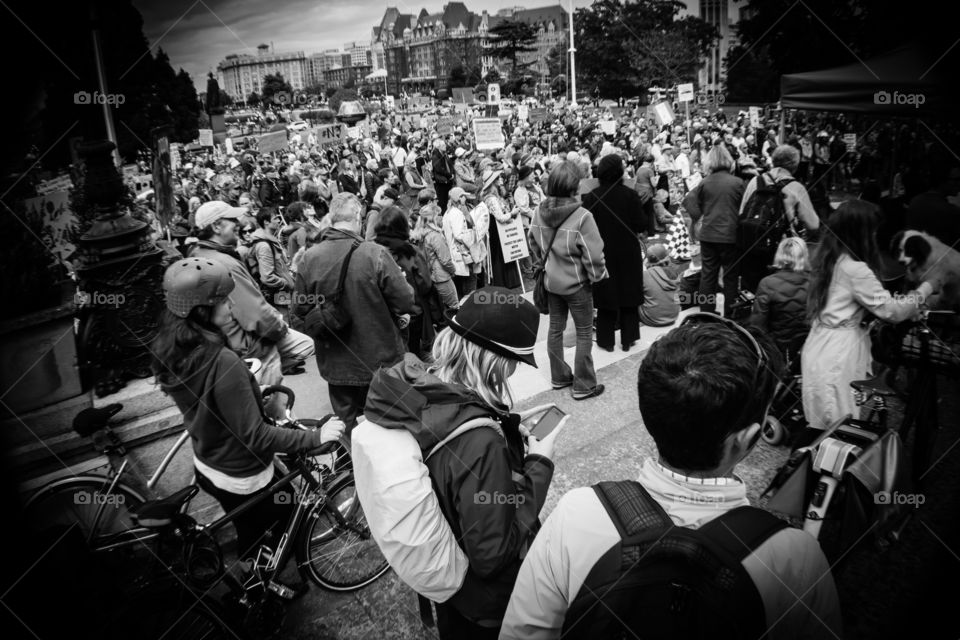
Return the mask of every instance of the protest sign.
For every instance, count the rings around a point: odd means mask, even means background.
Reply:
[[[288,145],[287,131],[278,131],[276,132],[268,133],[261,136],[258,142],[258,150],[261,154],[266,153],[270,153],[281,150],[286,149]]]
[[[437,120],[436,126],[436,130],[439,135],[444,136],[452,134],[457,120],[452,116],[443,116]]]
[[[44,181],[38,184],[36,188],[37,195],[43,195],[59,191],[66,191],[73,187],[70,174],[65,174],[55,178]]]
[[[503,252],[503,260],[508,263],[528,257],[529,253],[521,218],[519,216],[505,223],[497,221],[497,227],[499,239]]]
[[[529,109],[527,105],[519,105],[517,108],[517,115],[518,119],[523,121],[527,121],[529,117]]]
[[[38,197],[28,198],[23,201],[29,216],[33,219],[41,221],[43,229],[41,236],[42,242],[51,254],[51,264],[63,263],[76,251],[76,247],[71,240],[77,229],[79,222],[76,216],[69,207],[69,191],[61,190],[48,193]]]
[[[749,106],[749,114],[751,127],[755,129],[760,128],[760,108],[755,106]]]
[[[528,120],[531,124],[540,122],[548,120],[548,110],[545,108],[534,108],[528,110]]]
[[[654,115],[659,126],[667,125],[673,123],[674,117],[672,106],[667,101],[663,101],[653,105]]]
[[[176,171],[181,167],[180,147],[180,143],[170,143],[170,161],[171,171]]]
[[[318,127],[316,135],[318,144],[322,147],[334,146],[339,144],[346,138],[345,126],[341,124],[334,124],[332,125],[325,125]]]
[[[228,155],[233,155],[234,151],[233,142],[232,144],[232,139],[228,137],[224,141],[225,150]]]
[[[677,94],[679,102],[689,102],[693,100],[694,96],[694,91],[692,83],[677,84]]]
[[[505,147],[505,142],[501,125],[499,118],[477,118],[473,120],[473,128],[477,150],[491,150],[500,149]]]
[[[598,123],[600,127],[605,135],[615,135],[617,127],[616,121],[610,120],[603,120]]]
[[[395,97],[391,95],[387,95],[384,100],[385,106],[388,110],[395,110]]]
[[[856,147],[857,137],[855,133],[848,133],[843,135],[843,140],[846,146],[846,151],[851,153],[856,151]]]
[[[214,147],[213,133],[213,129],[199,129],[198,139],[200,146],[207,147]]]

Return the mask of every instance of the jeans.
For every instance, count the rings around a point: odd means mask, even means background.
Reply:
[[[615,341],[615,325],[619,317],[621,345],[626,348],[639,339],[640,334],[638,306],[631,306],[618,309],[599,309],[597,315],[597,345],[602,348],[613,349]]]
[[[308,358],[315,354],[315,346],[311,337],[289,328],[287,332],[276,345],[280,355],[280,359],[281,367],[287,367],[288,365],[301,364]]]
[[[454,276],[454,282],[459,300],[460,299],[477,289],[477,279],[478,275],[474,272],[466,276]],[[468,268],[472,268],[472,265],[468,265]]]
[[[738,282],[740,253],[734,243],[718,243],[701,241],[701,256],[702,266],[700,286],[698,292],[699,304],[701,311],[716,312],[716,295],[719,290],[719,285],[718,281],[721,268],[723,272],[724,316],[728,316],[730,307],[738,298],[739,294]]]
[[[437,292],[444,309],[459,309],[459,299],[453,279],[442,282],[434,282],[434,286]]]
[[[573,382],[573,396],[585,395],[593,391],[598,384],[592,358],[593,336],[593,307],[592,286],[586,285],[573,293],[563,296],[548,292],[550,323],[548,337],[548,352],[553,386]],[[563,350],[563,332],[566,327],[568,311],[572,315],[577,337],[574,367],[573,371],[565,361]]]

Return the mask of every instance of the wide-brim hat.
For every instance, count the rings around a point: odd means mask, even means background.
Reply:
[[[502,170],[489,170],[484,172],[483,179],[483,183],[482,190],[485,191],[502,175]]]
[[[522,165],[518,170],[518,180],[522,180],[526,179],[529,175],[533,173],[533,168],[529,165]]]
[[[484,287],[473,292],[466,297],[457,311],[449,319],[449,328],[465,339],[483,348],[510,359],[520,361],[537,368],[534,352],[541,315],[535,306],[518,293],[504,287]]]

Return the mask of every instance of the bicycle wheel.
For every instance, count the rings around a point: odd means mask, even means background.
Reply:
[[[118,481],[111,491],[112,478],[99,475],[84,475],[62,479],[47,485],[31,496],[25,507],[27,524],[36,532],[77,525],[87,540],[94,540],[127,531],[132,527],[131,510],[146,501],[137,491]]]
[[[365,516],[357,496],[352,473],[332,480],[326,501],[309,514],[300,532],[296,549],[298,566],[302,574],[320,587],[335,591],[349,591],[361,588],[373,582],[388,570],[389,566],[369,532]]]

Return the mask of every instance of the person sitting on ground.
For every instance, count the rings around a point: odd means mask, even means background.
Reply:
[[[805,242],[799,238],[792,237],[781,240],[772,265],[776,272],[762,279],[756,292],[750,323],[771,334],[780,349],[787,357],[789,363],[799,364],[800,351],[809,331],[809,324],[806,317],[807,295],[810,267],[808,250]]]
[[[626,499],[606,506],[599,494],[609,495],[603,486],[575,489],[564,495],[545,522],[524,559],[501,627],[501,640],[560,638],[569,628],[593,630],[602,621],[616,627],[616,637],[639,637],[645,633],[642,625],[665,626],[667,620],[637,619],[638,611],[651,616],[667,616],[666,607],[632,600],[629,608],[606,602],[617,595],[596,595],[604,606],[593,606],[581,617],[568,620],[568,608],[582,600],[586,580],[597,572],[606,580],[625,576],[618,563],[608,569],[603,560],[620,560],[622,534],[611,513],[640,510],[651,515],[630,525],[630,536],[665,520],[678,527],[722,531],[727,519],[706,529],[716,519],[749,504],[746,484],[736,476],[736,467],[756,446],[777,386],[783,359],[769,337],[709,313],[689,315],[682,324],[654,342],[640,365],[637,388],[641,422],[656,444],[657,454],[639,464],[635,482],[611,483]],[[776,639],[840,638],[843,630],[837,592],[829,564],[816,539],[804,531],[784,526],[750,548],[740,564],[756,590],[755,606],[731,613],[737,623],[752,624],[758,635]],[[714,638],[737,638],[737,630],[712,619]],[[770,522],[771,514],[750,512],[752,519]],[[698,620],[671,620],[696,625]],[[699,600],[699,594],[689,591],[688,596]],[[630,564],[645,562],[642,555]]]
[[[670,326],[676,322],[680,311],[678,296],[680,277],[676,269],[672,267],[668,249],[662,244],[656,243],[647,248],[646,267],[643,272],[644,301],[639,309],[640,320],[644,325],[654,327]]]

